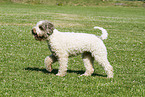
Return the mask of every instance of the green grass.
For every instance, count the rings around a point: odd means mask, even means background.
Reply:
[[[73,6],[126,6],[137,7],[141,7],[145,6],[145,4],[144,0],[0,0],[0,2],[6,3],[10,2],[8,3],[16,3],[31,4],[44,4],[51,5],[66,6],[66,5]]]
[[[54,96],[75,97],[138,97],[144,97],[145,83],[145,63],[144,59],[145,43],[145,12],[144,8],[139,7],[135,8],[119,7],[100,7],[86,7],[76,6],[78,7],[70,6],[59,6],[37,5],[15,4],[0,4],[0,46],[0,61],[0,96],[3,97],[42,97]],[[82,60],[81,61],[81,56],[74,57],[69,59],[68,68],[68,72],[65,77],[61,77],[55,76],[57,72],[59,66],[58,62],[53,65],[54,70],[50,74],[45,70],[44,61],[45,57],[49,55],[50,53],[46,44],[46,42],[39,42],[34,39],[30,32],[32,27],[40,20],[48,20],[54,23],[56,28],[61,31],[71,31],[83,33],[91,33],[97,35],[101,35],[101,32],[92,29],[95,26],[99,26],[104,28],[108,31],[109,35],[108,39],[104,41],[108,51],[108,58],[111,64],[114,68],[114,79],[107,79],[103,68],[95,63],[95,71],[93,76],[87,77],[77,77],[85,71]]]

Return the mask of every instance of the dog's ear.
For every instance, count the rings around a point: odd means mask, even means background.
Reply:
[[[44,31],[46,34],[51,35],[52,34],[54,29],[55,29],[53,24],[50,22],[46,21],[39,26],[40,30]]]
[[[50,22],[49,21],[46,25],[46,28],[47,34],[51,35],[52,34],[54,29],[55,29],[53,24]]]

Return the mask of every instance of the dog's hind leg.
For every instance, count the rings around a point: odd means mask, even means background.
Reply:
[[[85,73],[80,76],[84,76],[82,75],[86,76],[91,76],[94,71],[93,65],[94,59],[91,55],[92,54],[88,52],[84,52],[82,55],[82,60],[83,58],[84,65],[86,69]]]
[[[51,72],[53,69],[52,68],[52,64],[56,62],[57,60],[57,58],[53,55],[49,55],[51,56],[47,56],[44,61],[46,68],[47,71]]]
[[[104,69],[106,73],[108,78],[113,78],[113,68],[110,64],[107,58],[107,56],[100,56],[102,55],[98,56],[100,55],[95,55],[94,57],[96,61],[100,64],[101,64]]]

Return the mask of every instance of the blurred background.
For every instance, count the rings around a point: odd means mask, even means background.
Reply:
[[[125,6],[138,7],[145,6],[145,0],[0,0],[0,3],[19,3],[34,4],[40,4],[55,5],[62,6],[66,5],[73,6]]]

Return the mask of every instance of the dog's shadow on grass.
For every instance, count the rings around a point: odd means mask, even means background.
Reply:
[[[43,68],[32,67],[28,67],[23,70],[36,71],[41,72],[49,74],[57,74],[58,73],[58,69],[53,69],[52,72],[48,72],[47,70]],[[86,71],[78,70],[67,70],[68,73],[73,73],[80,74],[80,75],[84,73]],[[107,75],[97,74],[98,73],[93,73],[92,76],[98,76],[103,77],[107,77]]]

